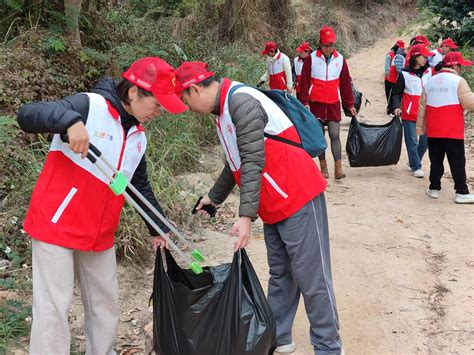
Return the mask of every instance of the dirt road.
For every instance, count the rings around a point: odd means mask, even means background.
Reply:
[[[440,200],[433,200],[424,195],[429,179],[416,179],[406,170],[407,157],[404,149],[398,166],[371,168],[350,168],[344,155],[347,179],[334,181],[332,171],[332,158],[330,162],[331,175],[326,196],[328,202],[333,274],[341,327],[341,332],[346,354],[466,354],[474,352],[474,285],[473,280],[474,258],[474,206],[454,205],[453,181],[445,177]],[[152,320],[147,305],[151,284],[151,275],[144,277],[143,270],[135,272],[120,267],[120,278],[122,305],[119,342],[120,349],[143,348],[144,328]],[[350,70],[357,86],[373,103],[362,110],[360,119],[369,122],[386,122],[382,72],[384,55],[396,40],[391,38],[379,42],[349,60]],[[234,194],[229,199],[217,223],[202,222],[203,227],[196,232],[205,239],[201,245],[211,264],[230,262],[232,242],[226,235],[237,211],[238,197]],[[180,177],[185,190],[194,190],[195,195],[206,192],[219,171],[221,157],[217,148],[202,157],[202,172]],[[255,223],[254,228],[255,239],[247,250],[265,290],[268,279],[268,271],[261,224]],[[313,353],[309,340],[307,321],[302,301],[294,326],[294,338],[298,348],[295,355],[309,355]],[[467,154],[468,177],[474,177],[474,147],[468,147]],[[342,139],[345,146],[349,121],[345,118],[342,128]],[[425,155],[423,170],[428,176],[430,163]],[[80,304],[77,300],[77,324],[81,323]]]
[[[428,178],[417,179],[405,168],[408,160],[404,149],[398,166],[371,168],[350,168],[344,155],[347,179],[334,181],[332,171],[326,196],[328,204],[334,278],[343,340],[346,354],[465,354],[474,352],[473,290],[474,246],[474,206],[454,205],[453,180],[444,178],[441,199],[433,200],[423,194],[428,185]],[[350,71],[357,86],[370,100],[372,104],[362,109],[360,119],[366,122],[387,122],[389,118],[384,113],[386,104],[383,85],[383,62],[386,51],[397,39],[391,38],[379,42],[349,60]],[[255,230],[256,237],[248,251],[265,289],[268,278],[265,248],[261,228]],[[294,326],[294,337],[298,347],[296,354],[312,354],[308,333],[308,325],[302,302]],[[205,248],[221,262],[230,260],[230,253],[221,255],[224,244],[230,252],[231,243],[226,236],[213,233],[206,236]],[[207,175],[188,177],[191,186],[208,185]],[[468,151],[468,176],[474,177],[474,157],[472,146]],[[342,141],[345,146],[349,121],[345,118],[342,129]],[[429,160],[425,155],[423,170],[429,176]],[[237,199],[233,198],[231,204],[235,212]]]

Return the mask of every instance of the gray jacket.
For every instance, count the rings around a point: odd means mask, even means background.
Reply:
[[[260,199],[261,181],[261,173],[264,167],[265,162],[264,147],[264,129],[268,121],[267,115],[259,101],[250,95],[245,93],[234,93],[229,102],[229,111],[234,125],[236,129],[237,144],[241,161],[240,180],[240,197],[239,216],[246,216],[254,219],[258,217],[258,211]],[[232,190],[236,183],[229,165],[227,161],[222,171],[209,193],[209,197],[213,203],[219,204],[223,203]],[[218,115],[220,112],[220,87],[213,113]]]

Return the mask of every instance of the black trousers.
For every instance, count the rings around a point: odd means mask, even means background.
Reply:
[[[430,171],[430,184],[429,188],[432,190],[441,190],[441,181],[444,171],[444,160],[446,154],[448,161],[453,179],[455,184],[454,188],[457,194],[469,194],[469,190],[466,182],[465,159],[465,155],[464,140],[460,139],[440,138],[428,138],[428,142],[429,156],[431,164]]]
[[[392,87],[392,83],[386,80],[384,81],[385,87],[385,92],[387,101],[387,105],[389,103],[390,93]]]

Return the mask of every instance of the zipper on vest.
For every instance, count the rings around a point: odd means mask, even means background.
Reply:
[[[122,124],[121,126],[123,133],[123,141],[119,158],[116,170],[120,170],[120,168],[122,163],[123,157],[125,150],[127,139],[133,135],[141,131],[138,130],[138,129],[127,136],[124,129],[123,128]]]

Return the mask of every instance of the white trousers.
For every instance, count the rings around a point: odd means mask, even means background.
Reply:
[[[33,318],[30,342],[30,354],[39,355],[61,355],[70,353],[70,329],[68,319],[73,299],[74,289],[74,279],[77,279],[80,285],[82,302],[84,307],[85,317],[86,355],[108,355],[115,354],[114,347],[119,316],[118,291],[115,250],[111,248],[102,252],[83,252],[45,243],[32,239],[33,285]]]

